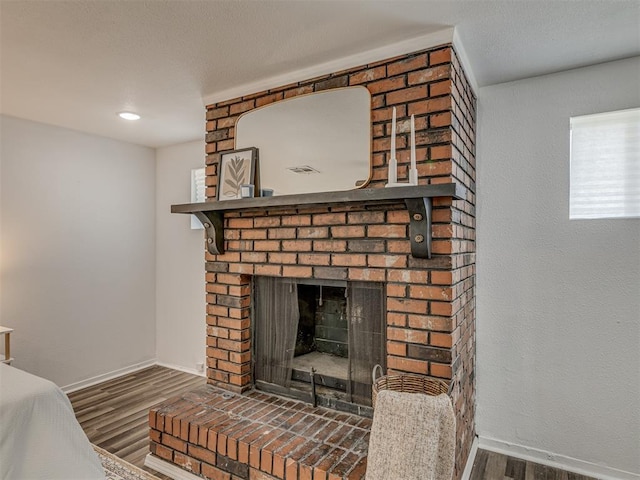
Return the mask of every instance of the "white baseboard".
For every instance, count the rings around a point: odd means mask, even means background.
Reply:
[[[146,368],[157,364],[156,360],[152,359],[110,372],[65,386],[60,388],[67,394],[102,382]]]
[[[462,480],[469,480],[477,452],[478,446],[478,438],[476,435],[473,441],[470,452],[464,470],[462,474]]]
[[[206,372],[195,370],[197,369],[192,369],[184,367],[163,362],[156,361],[156,365],[180,371],[187,373],[204,377],[206,377]]]
[[[495,439],[479,436],[478,439],[478,447],[482,449],[508,455],[525,460],[580,474],[597,478],[601,480],[640,480],[640,474],[620,470],[613,468],[558,454],[538,449],[515,444]]]
[[[144,466],[145,466],[154,470],[175,480],[202,480],[202,478],[191,473],[150,453],[145,458]]]

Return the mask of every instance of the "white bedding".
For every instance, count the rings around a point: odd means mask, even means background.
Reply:
[[[70,402],[65,394],[52,382],[4,364],[0,364],[0,480],[82,480],[105,479],[105,475],[99,459],[76,419]]]

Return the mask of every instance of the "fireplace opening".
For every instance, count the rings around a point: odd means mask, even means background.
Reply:
[[[299,281],[297,287],[299,314],[296,343],[292,365],[292,384],[301,389],[307,389],[306,385],[311,383],[310,369],[314,369],[314,380],[317,391],[340,398],[339,392],[346,392],[349,373],[348,324],[347,317],[347,286],[339,286],[306,284]]]
[[[254,353],[254,380],[257,388],[297,398],[311,403],[360,414],[370,414],[372,378],[371,373],[375,364],[384,366],[385,352],[384,319],[384,284],[372,282],[352,282],[254,277],[253,323]]]

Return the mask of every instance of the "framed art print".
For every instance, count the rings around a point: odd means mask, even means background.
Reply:
[[[241,185],[253,185],[255,177],[258,149],[254,147],[229,151],[221,154],[218,183],[217,200],[222,201],[242,198],[241,189]]]

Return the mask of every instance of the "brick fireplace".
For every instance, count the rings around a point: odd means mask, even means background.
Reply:
[[[203,391],[159,406],[150,413],[151,453],[207,478],[235,478],[303,480],[362,478],[366,464],[366,441],[370,419],[308,407],[254,391],[252,328],[252,280],[258,276],[324,281],[375,282],[383,285],[386,345],[385,360],[387,371],[431,375],[452,384],[451,395],[457,419],[456,478],[461,477],[475,434],[475,98],[453,47],[445,45],[207,106],[207,198],[216,198],[219,154],[234,148],[234,127],[239,115],[261,106],[298,95],[353,85],[364,86],[371,92],[372,180],[366,188],[382,188],[386,182],[392,107],[396,107],[398,118],[398,163],[401,169],[409,164],[409,116],[416,115],[417,165],[420,185],[457,183],[465,198],[441,197],[433,198],[432,259],[413,257],[409,237],[410,217],[404,202],[357,203],[246,209],[224,213],[224,255],[206,254],[207,324],[207,373],[210,397]],[[252,435],[267,428],[264,419],[257,427],[246,420],[252,413],[277,406],[283,419],[308,415],[308,423],[324,421],[317,431],[326,432],[304,451],[301,431],[283,429],[280,440]],[[215,420],[225,413],[237,415],[245,430],[223,430]],[[345,434],[323,450],[324,441],[342,428]],[[316,459],[313,454],[319,450],[325,452]]]

